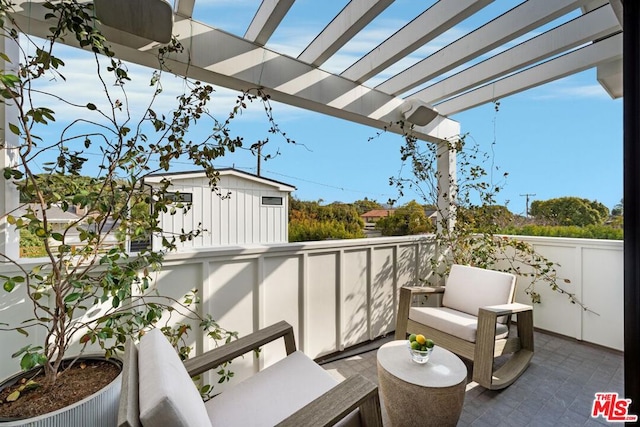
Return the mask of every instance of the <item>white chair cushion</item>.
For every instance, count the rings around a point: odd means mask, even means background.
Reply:
[[[453,265],[446,282],[445,290],[442,301],[442,306],[477,316],[480,307],[504,304],[513,302],[515,288],[516,276],[512,274],[469,266]],[[503,317],[501,324],[505,321]]]
[[[336,386],[337,382],[332,376],[300,351],[296,351],[273,365],[257,373],[205,403],[206,409],[210,418],[212,426],[232,427],[237,426],[247,427],[252,426],[261,426],[270,427],[285,419],[332,388]],[[359,425],[359,413],[355,411],[337,425]]]
[[[463,312],[444,307],[411,307],[409,313],[409,319],[428,326],[472,343],[476,343],[477,325],[477,317]],[[497,322],[496,331],[496,339],[505,338],[508,333],[508,329],[506,325]]]
[[[140,420],[143,426],[148,427],[168,426],[175,427],[210,427],[211,425],[204,403],[196,387],[174,349],[159,329],[153,329],[142,337],[139,346],[138,358],[139,376],[139,394]]]

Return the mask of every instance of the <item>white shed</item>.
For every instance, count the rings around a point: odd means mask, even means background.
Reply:
[[[193,240],[178,244],[178,250],[186,250],[203,247],[249,244],[278,243],[288,243],[288,196],[296,187],[273,180],[230,168],[219,170],[218,192],[214,191],[209,185],[209,181],[203,172],[185,172],[157,175],[146,178],[145,182],[152,185],[157,184],[165,177],[172,182],[167,191],[179,193],[181,200],[191,203],[191,209],[185,213],[179,212],[175,214],[162,214],[160,218],[162,229],[167,232],[175,232],[195,230],[200,223],[204,231]],[[154,242],[155,247],[160,242]]]

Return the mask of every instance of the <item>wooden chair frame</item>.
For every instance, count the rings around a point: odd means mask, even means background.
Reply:
[[[513,383],[527,368],[533,356],[534,347],[533,338],[533,310],[531,306],[518,303],[514,303],[483,307],[479,309],[476,339],[475,344],[434,328],[409,319],[409,312],[414,296],[421,295],[436,295],[445,293],[446,287],[401,287],[395,334],[395,339],[406,339],[408,333],[419,333],[433,339],[435,343],[473,362],[473,381],[488,389],[502,389]],[[495,340],[497,317],[515,315],[517,319],[517,336]],[[501,367],[494,371],[494,358],[510,353],[511,356]]]
[[[360,408],[360,420],[363,427],[382,427],[381,410],[377,386],[357,373],[342,382],[278,424],[283,427],[314,426],[332,426],[356,409]],[[287,322],[282,321],[190,359],[186,360],[184,364],[190,376],[196,376],[254,350],[279,338],[283,338],[287,355],[296,351],[293,329]],[[137,427],[141,425],[139,419],[138,389],[137,348],[129,341],[126,346],[123,368],[123,380],[119,406],[118,427]]]

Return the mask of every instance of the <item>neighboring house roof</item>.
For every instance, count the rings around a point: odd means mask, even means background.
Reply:
[[[386,217],[392,215],[395,210],[396,209],[375,209],[361,215],[362,218],[377,218]]]
[[[376,209],[365,213],[360,216],[365,219],[370,218],[380,218],[392,215],[395,211],[395,209]],[[437,210],[427,209],[429,210],[425,210],[425,214],[428,218],[432,218],[432,219],[437,217]]]
[[[430,209],[426,209],[428,210],[425,210],[425,215],[429,218],[436,218],[437,216],[437,210]]]
[[[218,170],[220,176],[234,176],[257,182],[277,188],[280,191],[291,192],[296,190],[296,187],[290,185],[285,183],[246,172],[231,168],[216,169]],[[145,181],[153,183],[159,183],[164,177],[172,180],[202,178],[206,176],[203,171],[186,171],[184,172],[177,172],[157,174],[153,174],[148,176]]]
[[[57,223],[66,224],[78,221],[82,218],[77,215],[68,211],[64,211],[59,207],[54,205],[47,209],[47,219],[49,223]],[[42,220],[41,207],[37,204],[28,204],[35,213],[38,219]],[[21,216],[27,214],[27,205],[24,205],[16,210],[14,216]]]

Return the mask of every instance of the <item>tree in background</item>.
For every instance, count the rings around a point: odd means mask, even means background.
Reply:
[[[611,212],[611,215],[606,224],[610,227],[620,231],[620,239],[622,239],[622,235],[624,226],[624,201],[622,198],[619,203],[614,206]]]
[[[376,222],[376,229],[381,230],[383,236],[391,236],[410,235],[426,233],[433,231],[434,227],[432,222],[426,215],[424,207],[414,200],[398,208],[392,215],[382,218]]]
[[[323,205],[315,201],[302,201],[290,196],[289,227],[289,242],[325,240],[330,239],[348,239],[365,237],[363,230],[364,224],[356,208],[350,204],[336,203],[328,205]]]
[[[357,211],[359,215],[361,215],[372,210],[380,209],[384,209],[383,205],[374,200],[369,200],[366,196],[363,200],[359,200],[355,201],[352,205],[354,206]]]
[[[544,222],[547,225],[583,226],[603,224],[609,218],[609,209],[599,202],[577,197],[562,197],[541,201],[533,201],[531,205],[530,215],[540,222]]]
[[[462,221],[469,225],[472,229],[478,232],[493,231],[506,227],[512,224],[515,218],[514,214],[510,212],[506,206],[496,205],[484,205],[480,206],[472,206],[468,208],[460,207],[457,213],[457,220]]]
[[[623,216],[624,214],[624,199],[621,199],[619,203],[615,205],[611,212],[611,215],[614,216]]]

